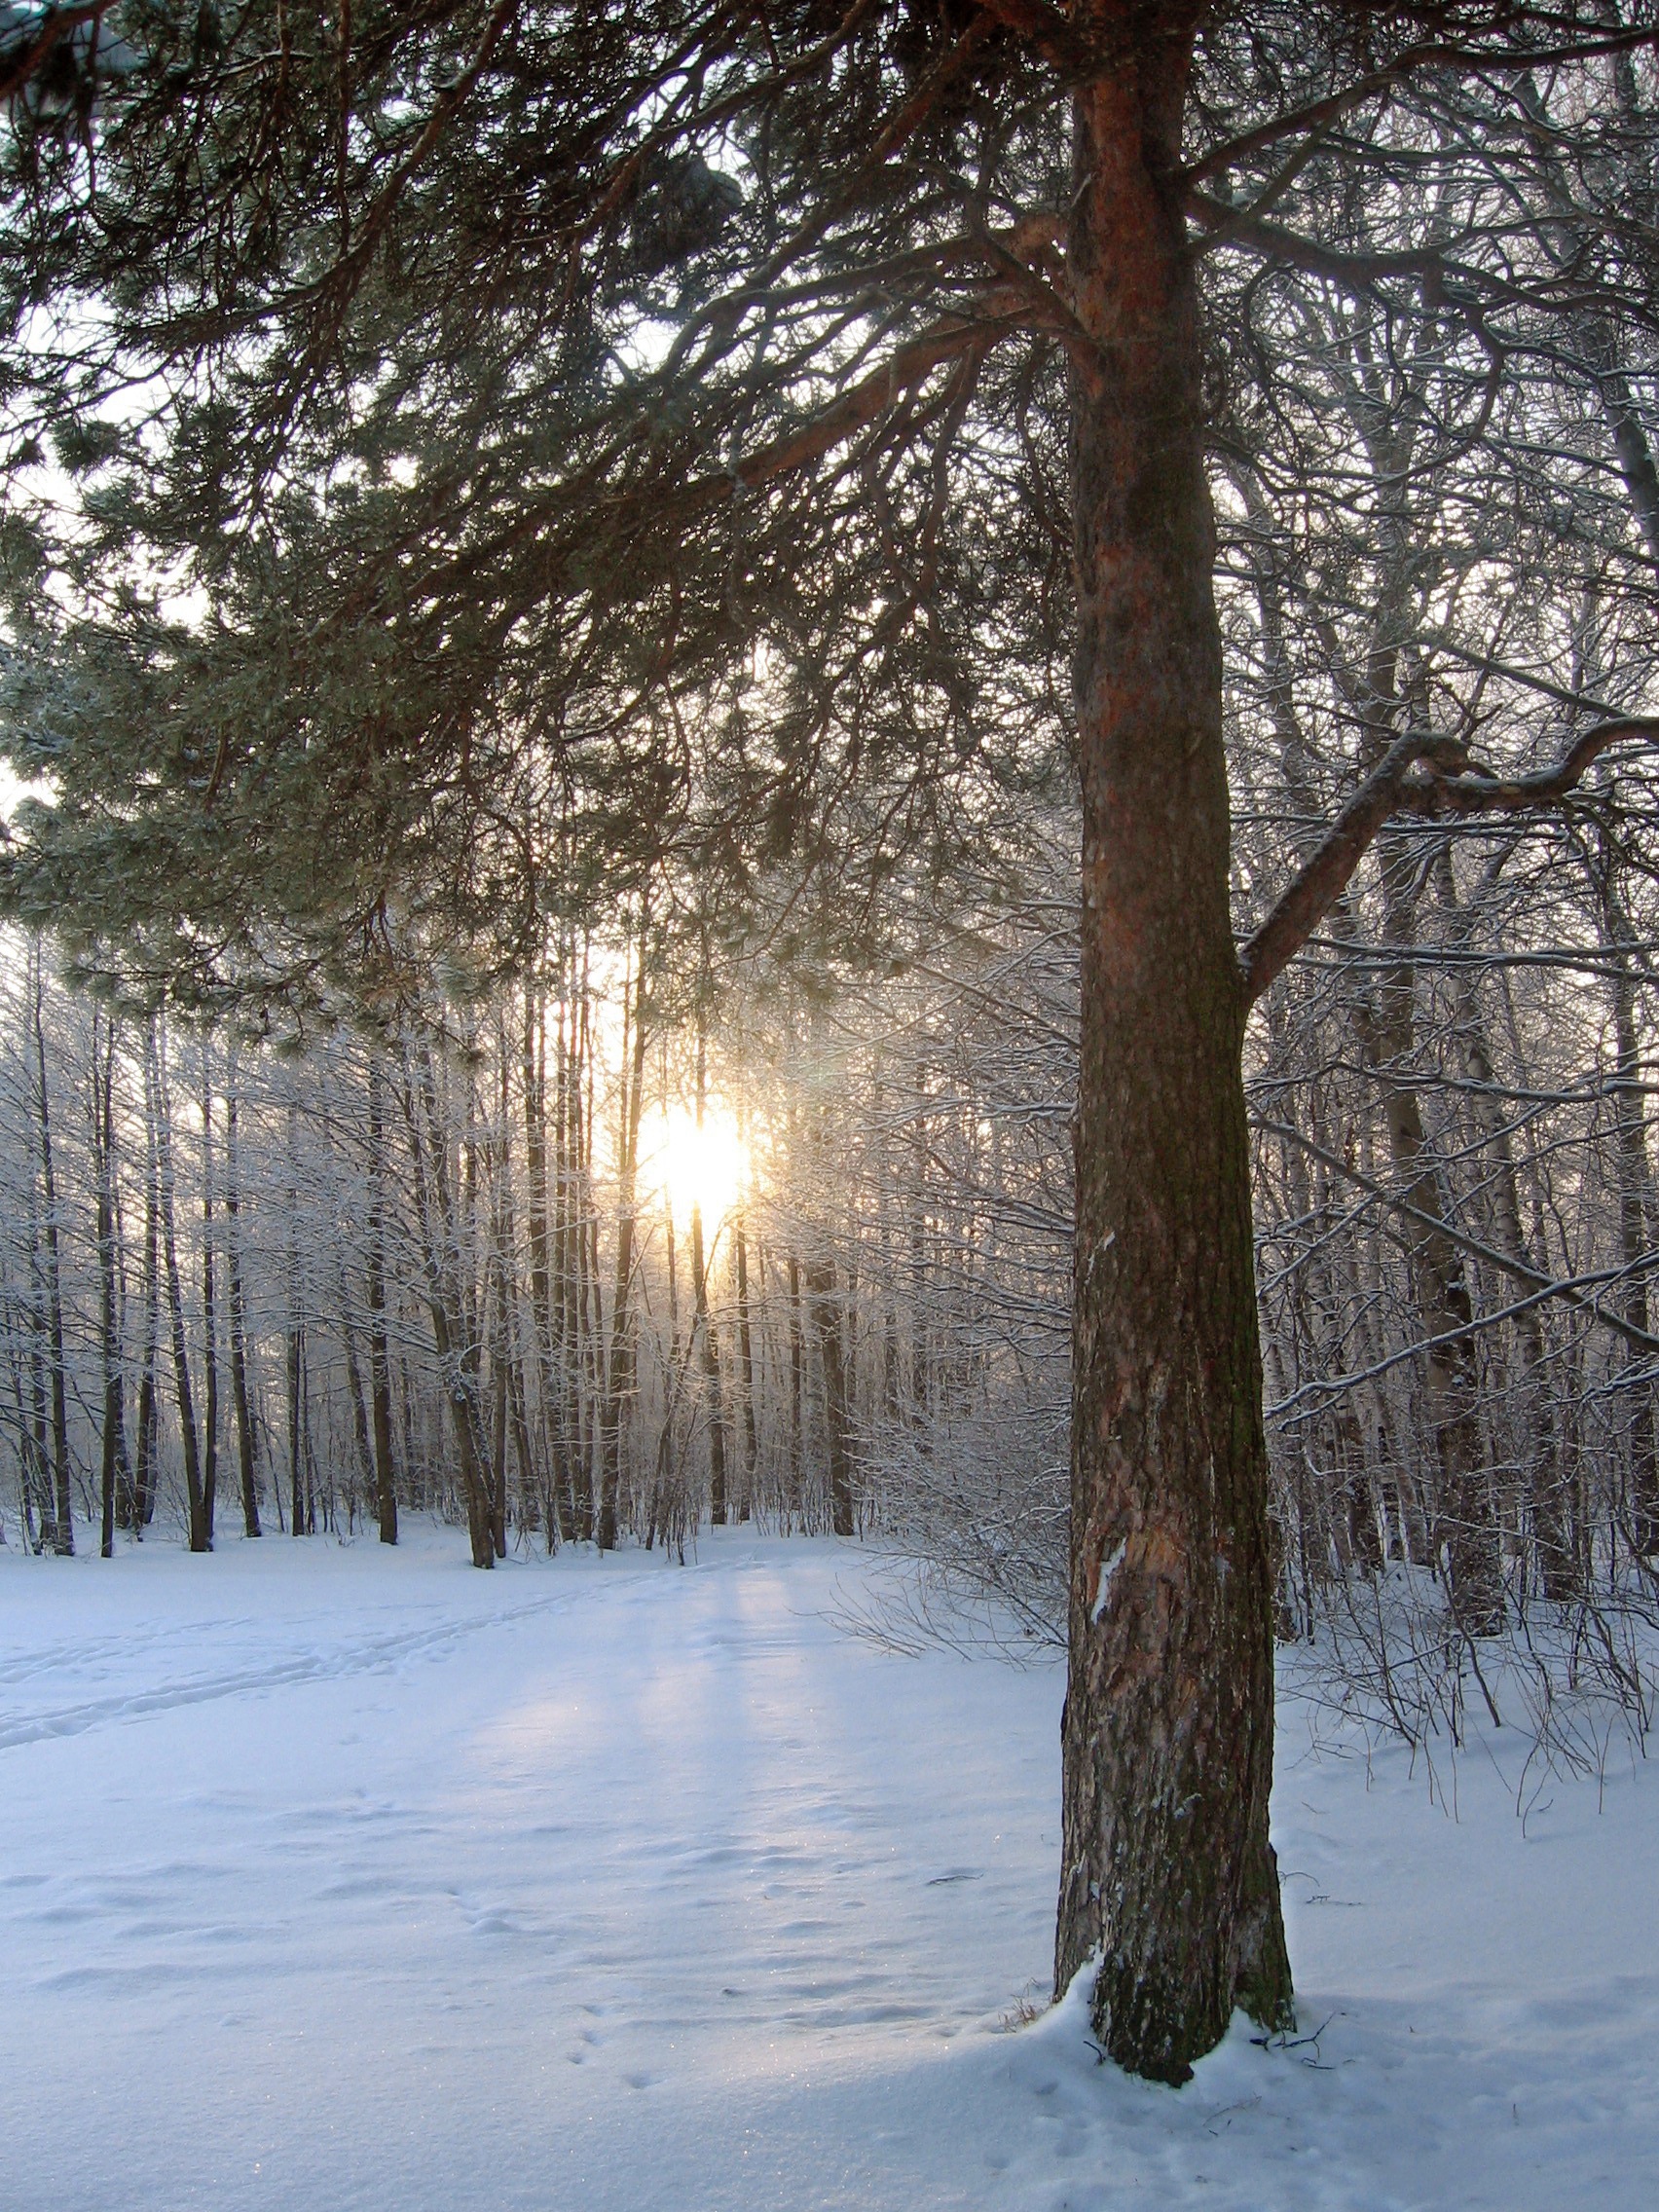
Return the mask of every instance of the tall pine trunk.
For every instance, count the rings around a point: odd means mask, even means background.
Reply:
[[[1244,1003],[1228,910],[1230,834],[1210,497],[1204,471],[1200,325],[1182,209],[1181,120],[1198,9],[1174,4],[1130,10],[1097,0],[1075,11],[1078,27],[1111,57],[1077,96],[1069,258],[1084,345],[1074,350],[1072,463],[1078,610],[1075,684],[1083,788],[1082,1044],[1078,1129],[1069,1680],[1063,1726],[1062,1873],[1056,1946],[1057,1987],[1094,1961],[1091,2012],[1104,2050],[1130,2071],[1176,2082],[1225,2034],[1235,2004],[1274,2028],[1290,2018],[1290,1979],[1268,1821],[1272,1741],[1272,1581],[1241,1050]]]

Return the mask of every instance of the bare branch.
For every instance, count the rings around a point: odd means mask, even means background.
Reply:
[[[1391,1210],[1434,1231],[1457,1247],[1530,1289],[1538,1298],[1558,1297],[1581,1309],[1641,1349],[1659,1353],[1659,1339],[1604,1306],[1599,1298],[1585,1295],[1589,1285],[1611,1286],[1627,1278],[1627,1269],[1605,1270],[1567,1280],[1553,1278],[1518,1259],[1466,1235],[1438,1215],[1417,1207],[1290,1124],[1252,1116],[1252,1126],[1260,1132],[1288,1140]],[[1519,1309],[1512,1308],[1468,1325],[1487,1325]],[[1467,1332],[1454,1332],[1452,1341]]]

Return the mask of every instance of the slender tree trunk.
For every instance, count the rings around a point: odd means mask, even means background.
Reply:
[[[690,1223],[694,1299],[693,1336],[699,1343],[709,1428],[711,1524],[723,1527],[729,1516],[726,1438],[720,1357],[709,1294],[708,1270],[712,1254],[706,1252],[702,1205],[693,1200]],[[706,922],[701,925],[701,950],[696,1025],[695,1083],[695,1125],[700,1134],[705,1124],[707,1098],[707,1016],[709,982],[709,938]]]
[[[710,1477],[710,1515],[712,1526],[725,1526],[729,1511],[726,1442],[718,1336],[708,1298],[708,1262],[701,1206],[693,1202],[690,1221],[691,1260],[695,1302],[693,1335],[699,1352],[709,1425]]]
[[[848,1384],[841,1311],[834,1260],[827,1256],[809,1262],[804,1272],[804,1288],[818,1342],[824,1382],[827,1456],[832,1529],[838,1536],[850,1536],[856,1532],[848,1416]]]
[[[589,1092],[584,1113],[584,1071],[590,1070],[586,955],[578,973],[573,942],[569,951],[567,972],[571,1010],[567,1030],[561,1036],[559,1107],[556,1125],[559,1137],[559,1294],[566,1306],[560,1332],[566,1348],[562,1383],[568,1392],[571,1463],[571,1522],[575,1541],[591,1540],[595,1531],[594,1492],[595,1423],[600,1391],[599,1334],[593,1312],[598,1275],[588,1180],[591,1159],[592,1100]]]
[[[1181,127],[1197,7],[1081,1],[1073,19],[1111,57],[1077,96],[1069,265],[1087,350],[1074,351],[1072,468],[1078,594],[1076,685],[1084,809],[1069,1675],[1063,1730],[1062,1872],[1056,1944],[1056,1986],[1096,1958],[1090,2011],[1105,2051],[1130,2071],[1176,2082],[1224,2035],[1235,2004],[1270,2028],[1290,2019],[1290,1978],[1268,1820],[1272,1740],[1272,1594],[1241,1051],[1244,1006],[1229,915],[1230,833],[1210,498],[1203,469],[1202,344],[1182,209]]]
[[[743,1421],[743,1495],[741,1517],[746,1520],[750,1517],[757,1456],[755,1366],[753,1346],[747,1238],[744,1217],[740,1211],[733,1217],[732,1232],[737,1306],[738,1351]]]
[[[253,1427],[247,1382],[246,1324],[240,1232],[240,1188],[237,1146],[239,1130],[238,1067],[234,1049],[227,1074],[226,1144],[227,1290],[231,1371],[240,1493],[245,1537],[258,1538],[262,1533],[259,1512]]]
[[[160,1287],[157,1116],[153,1077],[153,1026],[146,1036],[145,1066],[146,1161],[144,1255],[144,1321],[139,1372],[138,1428],[133,1483],[132,1527],[139,1536],[152,1519],[156,1494],[158,1427],[157,1368],[160,1329]]]
[[[519,1470],[521,1501],[536,1497],[533,1456],[523,1411],[525,1394],[520,1354],[521,1319],[518,1301],[517,1230],[513,1195],[512,1125],[508,1040],[504,1014],[498,1018],[498,1119],[491,1146],[492,1179],[491,1235],[497,1296],[497,1326],[495,1342],[496,1433],[495,1438],[499,1541],[504,1548],[507,1514],[506,1453],[509,1425]]]
[[[44,1346],[49,1333],[40,1272],[39,1235],[31,1222],[35,1282],[30,1334],[31,1422],[29,1430],[40,1509],[41,1527],[39,1548],[43,1552],[48,1539],[56,1547],[55,1515],[53,1499],[49,1440],[50,1390]]]
[[[287,1140],[289,1160],[287,1280],[287,1306],[285,1339],[285,1372],[290,1515],[290,1534],[297,1539],[313,1531],[313,1520],[305,1453],[305,1422],[307,1388],[305,1349],[305,1309],[301,1278],[297,1175],[298,1137],[296,1109],[289,1104]]]
[[[338,1298],[342,1342],[352,1428],[352,1439],[357,1467],[367,1497],[374,1498],[377,1491],[375,1466],[371,1443],[369,1411],[363,1383],[362,1364],[358,1348],[358,1333],[351,1319],[350,1287],[342,1265],[338,1285]]]
[[[1415,988],[1411,951],[1418,930],[1415,879],[1420,859],[1415,847],[1380,839],[1384,907],[1383,936],[1395,956],[1383,973],[1376,1015],[1367,1032],[1368,1049],[1382,1083],[1384,1112],[1393,1167],[1413,1213],[1399,1217],[1411,1259],[1414,1297],[1428,1346],[1423,1356],[1440,1480],[1436,1514],[1437,1533],[1454,1615],[1465,1636],[1480,1638],[1500,1632],[1505,1613],[1499,1530],[1488,1475],[1479,1412],[1479,1377],[1472,1327],[1474,1309],[1464,1254],[1437,1226],[1445,1209],[1438,1157],[1425,1129],[1411,1061],[1415,1037]]]
[[[625,1414],[634,1394],[637,1373],[636,1331],[632,1307],[638,1151],[647,1040],[645,978],[649,914],[643,904],[639,926],[639,945],[629,1060],[620,1112],[617,1237],[607,1410],[604,1428],[598,1543],[601,1550],[613,1548],[617,1542],[622,1432]]]
[[[100,1488],[100,1556],[113,1558],[117,1490],[127,1459],[124,1430],[124,1388],[118,1322],[115,1179],[116,1172],[113,1093],[117,1032],[113,1018],[106,1026],[100,1050],[100,1024],[94,1011],[92,1067],[92,1119],[96,1191],[100,1297],[100,1344],[103,1389]]]
[[[563,1202],[559,1202],[557,1232],[553,1226],[549,1190],[545,1010],[528,985],[523,999],[522,1082],[526,1143],[526,1208],[530,1259],[531,1327],[534,1356],[530,1364],[548,1468],[544,1510],[548,1550],[572,1536],[571,1436],[566,1380],[568,1355],[566,1274],[568,1254]],[[563,1010],[555,1072],[563,1056]],[[565,1152],[558,1146],[562,1190]]]
[[[389,1357],[387,1325],[386,1273],[386,1154],[384,1117],[384,1080],[378,1051],[372,1051],[368,1070],[368,1120],[370,1161],[370,1211],[366,1272],[366,1298],[369,1324],[371,1420],[375,1480],[376,1511],[380,1542],[395,1545],[398,1534]]]
[[[472,1565],[493,1569],[498,1559],[494,1490],[478,1398],[478,1344],[464,1319],[459,1269],[457,1201],[438,1109],[435,1075],[429,1050],[424,1045],[418,1055],[418,1090],[406,1091],[405,1112],[409,1124],[428,1310],[450,1415],[467,1518]]]
[[[152,1037],[156,1116],[159,1208],[168,1321],[186,1483],[189,1549],[197,1554],[211,1551],[211,1536],[206,1515],[200,1444],[186,1331],[181,1273],[178,1261],[169,1095],[166,1034]]]
[[[23,1367],[17,1339],[11,1338],[7,1346],[16,1416],[17,1459],[19,1516],[26,1549],[37,1556],[43,1548],[43,1539],[38,1533],[35,1506],[36,1489],[33,1438],[23,1387]]]
[[[66,1379],[57,1191],[51,1124],[50,1093],[43,1015],[44,983],[38,939],[32,949],[31,1007],[36,1061],[38,1124],[44,1208],[43,1236],[46,1284],[51,1401],[52,1468],[55,1534],[53,1547],[58,1556],[74,1555],[73,1506],[67,1438]]]
[[[801,1273],[798,1256],[792,1250],[787,1260],[788,1301],[788,1337],[790,1386],[790,1456],[789,1469],[792,1503],[798,1514],[801,1503],[804,1439],[804,1360]]]
[[[1522,1361],[1521,1393],[1528,1435],[1526,1460],[1532,1526],[1543,1594],[1557,1603],[1571,1599],[1579,1586],[1577,1544],[1573,1527],[1572,1487],[1563,1464],[1549,1384],[1546,1346],[1540,1309],[1532,1304],[1517,1319]],[[1523,1222],[1515,1157],[1473,972],[1466,968],[1454,971],[1457,1027],[1472,1117],[1494,1162],[1484,1178],[1490,1233],[1494,1242],[1524,1264],[1534,1264]],[[1466,921],[1457,898],[1449,847],[1442,845],[1436,857],[1436,884],[1441,903],[1461,942],[1466,940]]]
[[[203,1323],[203,1370],[204,1378],[203,1493],[203,1521],[208,1549],[214,1538],[220,1426],[218,1331],[214,1207],[215,1203],[210,1050],[203,1043],[203,1235],[202,1279]]]
[[[495,1481],[493,1493],[497,1557],[505,1558],[507,1504],[506,1463],[511,1389],[510,1375],[511,1359],[505,1269],[498,1253],[493,1259],[486,1302],[487,1327],[490,1348],[492,1414],[492,1460]]]
[[[670,1330],[665,1385],[665,1404],[646,1541],[646,1550],[651,1549],[658,1527],[666,1527],[667,1499],[677,1484],[676,1452],[676,1430],[682,1381],[677,1237],[671,1197],[665,1206],[664,1235]]]
[[[505,1441],[504,1398],[499,1400],[499,1419],[485,1423],[483,1361],[495,1284],[491,1251],[482,1233],[478,1168],[481,1148],[490,1141],[480,1137],[475,1092],[468,1083],[456,1233],[448,1247],[453,1256],[456,1307],[461,1325],[462,1362],[467,1378],[467,1411],[473,1423],[476,1458],[483,1479],[492,1546],[497,1560],[506,1557],[504,1447]],[[435,1160],[441,1189],[444,1169],[443,1160]],[[434,1123],[435,1158],[438,1138]]]
[[[1647,1146],[1637,1016],[1636,985],[1627,949],[1635,935],[1612,884],[1610,855],[1604,853],[1604,932],[1613,983],[1619,1249],[1623,1272],[1619,1306],[1625,1319],[1645,1333],[1649,1327],[1649,1226],[1654,1210],[1653,1173]],[[1659,1557],[1659,1426],[1656,1422],[1651,1382],[1634,1385],[1630,1437],[1631,1485],[1627,1517],[1632,1547],[1643,1558]],[[1627,1365],[1639,1355],[1627,1346]]]

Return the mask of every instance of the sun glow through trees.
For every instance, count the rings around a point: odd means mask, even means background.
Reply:
[[[642,1123],[640,1142],[641,1186],[679,1220],[687,1220],[694,1207],[700,1208],[705,1223],[713,1228],[734,1209],[749,1185],[751,1170],[749,1151],[733,1115],[721,1106],[706,1107],[701,1126],[689,1109],[674,1106],[649,1110]]]

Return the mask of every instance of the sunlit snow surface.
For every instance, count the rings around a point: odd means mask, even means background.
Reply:
[[[1318,2045],[1263,2051],[1241,2026],[1182,2093],[1131,2083],[1096,2066],[1075,2003],[1006,2033],[1022,1992],[1047,1980],[1057,1857],[1057,1671],[934,1651],[906,1657],[849,1632],[872,1569],[855,1548],[724,1535],[683,1570],[638,1553],[469,1570],[455,1532],[418,1530],[399,1551],[272,1537],[195,1561],[158,1540],[110,1564],[0,1558],[0,2204],[6,2212],[184,2212],[189,2208],[466,2212],[1059,2207],[1652,2207],[1659,2195],[1659,1774],[1615,1763],[1598,1785],[1557,1785],[1521,1830],[1501,1733],[1460,1761],[1454,1822],[1396,1754],[1310,1757],[1293,1707],[1284,1719],[1275,1816],[1303,2015]]]

